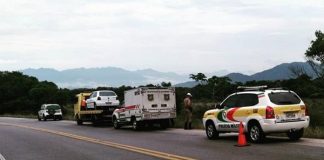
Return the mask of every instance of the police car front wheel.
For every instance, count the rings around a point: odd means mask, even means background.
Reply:
[[[209,140],[210,139],[217,139],[219,135],[219,134],[216,129],[214,124],[211,122],[210,122],[206,124],[206,134]]]
[[[119,125],[117,120],[114,116],[113,121],[113,126],[115,129],[119,129],[120,127],[120,125]]]

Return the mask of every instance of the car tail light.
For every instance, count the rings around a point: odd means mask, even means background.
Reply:
[[[305,116],[309,116],[309,112],[307,106],[306,105],[302,105],[301,108],[301,110],[305,110]]]
[[[274,109],[272,107],[268,106],[266,108],[266,119],[271,119],[275,118]]]
[[[97,100],[101,100],[101,97],[98,97]]]

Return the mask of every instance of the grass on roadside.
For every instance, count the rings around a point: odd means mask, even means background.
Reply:
[[[307,138],[315,138],[324,139],[324,127],[309,127],[305,129],[304,132],[304,137]]]
[[[65,120],[74,120],[74,110],[73,105],[62,106],[63,118]],[[33,114],[34,113],[13,113],[11,114],[4,114],[0,115],[2,117],[9,117],[22,118],[26,118],[37,119],[38,117],[37,118],[37,113]]]
[[[7,117],[22,118],[26,118],[37,119],[37,115],[35,114],[2,114],[4,115],[0,115],[2,117]]]

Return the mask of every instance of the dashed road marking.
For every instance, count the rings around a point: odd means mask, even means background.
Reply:
[[[12,126],[22,128],[34,130],[53,134],[78,140],[99,144],[111,147],[130,151],[146,155],[163,159],[172,160],[194,160],[193,158],[181,156],[176,155],[162,152],[133,146],[107,141],[102,140],[89,137],[82,136],[74,134],[58,131],[51,130],[47,129],[33,127],[22,125],[13,124],[0,122],[0,125]]]

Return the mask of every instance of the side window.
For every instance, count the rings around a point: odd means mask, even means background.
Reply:
[[[90,98],[92,98],[96,97],[97,93],[98,92],[93,92],[90,96]]]
[[[148,99],[149,101],[153,101],[154,99],[154,95],[152,94],[148,94]]]
[[[169,101],[170,99],[170,95],[168,94],[164,94],[164,99],[165,101]]]
[[[239,107],[247,107],[257,105],[259,102],[258,96],[255,94],[239,94],[238,97],[236,106]]]
[[[228,98],[222,103],[222,107],[231,108],[236,107],[238,98],[238,95],[234,95]]]

